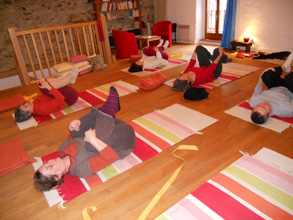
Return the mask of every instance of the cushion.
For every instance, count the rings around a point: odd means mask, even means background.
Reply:
[[[94,55],[96,56],[92,56],[88,58],[88,59],[89,64],[91,64],[93,69],[93,72],[96,72],[100,70],[106,69],[107,67],[104,63],[100,55]]]
[[[86,59],[86,61],[79,62],[77,63],[72,64],[78,68],[78,69],[87,65],[89,65],[89,63]]]
[[[0,177],[1,177],[26,165],[30,163],[31,163],[30,159],[25,151],[24,147],[19,138],[11,141],[4,143],[0,145]]]
[[[80,67],[79,69],[78,67],[78,72],[80,72],[87,69],[92,68],[92,65],[88,64],[88,65]]]
[[[67,70],[69,71],[57,72],[53,75],[56,77],[62,77],[70,73],[71,71],[72,70]]]
[[[135,62],[141,59],[142,57],[142,55],[130,55],[129,61],[131,62]]]
[[[89,68],[84,70],[78,73],[78,75],[84,75],[85,74],[93,71],[92,67]]]
[[[72,69],[72,65],[67,62],[62,62],[64,63],[57,64],[52,67],[54,68],[56,72],[62,72],[67,71]]]
[[[160,73],[157,73],[147,78],[144,78],[140,79],[140,83],[139,88],[143,89],[144,90],[151,90],[158,87],[159,86],[164,83],[167,79],[167,77]]]
[[[23,97],[19,92],[17,95],[1,100],[0,101],[0,113],[8,110],[13,109],[25,103],[25,101]]]
[[[71,57],[70,60],[71,63],[76,63],[80,62],[85,61],[88,59],[86,55],[76,55],[78,56]]]

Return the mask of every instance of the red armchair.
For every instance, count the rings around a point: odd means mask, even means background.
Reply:
[[[117,30],[112,30],[112,32],[116,49],[117,57],[122,58],[128,58],[132,55],[138,55],[138,50],[137,43],[136,39],[135,34],[123,31]]]
[[[169,47],[172,46],[172,23],[169,21],[161,21],[157,23],[152,27],[152,35],[156,35],[161,36],[162,39],[170,41],[169,42]]]

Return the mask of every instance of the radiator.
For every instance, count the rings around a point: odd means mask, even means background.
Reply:
[[[178,24],[177,29],[177,37],[179,41],[188,41],[189,43],[190,39],[190,26],[188,25],[182,25]]]

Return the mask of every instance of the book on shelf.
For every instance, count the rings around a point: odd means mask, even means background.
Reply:
[[[106,13],[106,19],[110,21],[111,19],[112,21],[111,13]]]
[[[139,29],[139,23],[140,22],[136,21],[134,23],[134,29]]]
[[[128,1],[128,7],[129,9],[133,9],[133,2],[132,1]]]
[[[135,17],[139,17],[139,10],[135,9],[136,10],[132,10],[132,16]]]
[[[107,11],[124,10],[128,10],[135,9],[136,7],[136,1],[126,1],[114,2],[110,2],[107,0],[103,0],[103,2],[101,2],[101,11]]]

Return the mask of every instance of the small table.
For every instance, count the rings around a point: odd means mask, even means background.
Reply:
[[[250,47],[252,46],[252,42],[243,42],[237,41],[233,41],[231,42],[232,50],[236,50],[236,46],[242,46],[246,48],[245,52],[248,53],[246,52],[250,52]]]
[[[142,42],[145,42],[143,41],[147,42],[147,47],[149,47],[149,42],[159,40],[159,41],[161,40],[161,36],[150,36],[144,35],[146,36],[142,35],[138,35],[137,37],[136,35],[136,39],[140,42],[140,47],[142,50]]]

